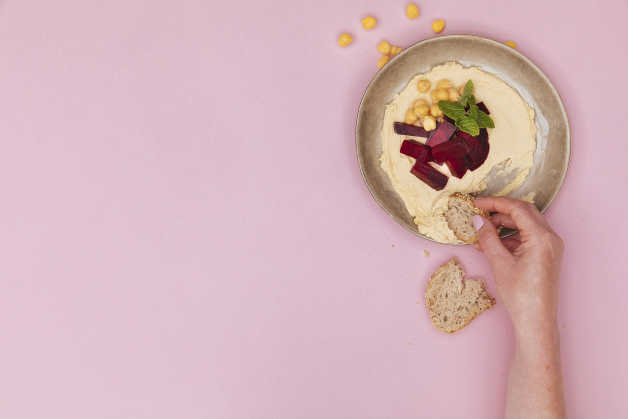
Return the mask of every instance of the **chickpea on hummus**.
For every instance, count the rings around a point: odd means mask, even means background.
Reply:
[[[535,112],[515,90],[499,78],[476,67],[465,67],[453,61],[435,67],[423,74],[416,75],[408,84],[386,107],[383,121],[381,167],[387,174],[394,188],[413,217],[420,233],[442,243],[461,243],[449,228],[444,215],[449,196],[455,192],[474,193],[487,189],[486,177],[495,166],[505,167],[514,175],[512,181],[497,195],[505,195],[516,189],[524,183],[533,164],[533,157],[536,146]],[[444,92],[448,92],[450,101],[456,99],[457,86],[462,86],[469,80],[473,81],[475,98],[487,106],[495,127],[488,129],[490,149],[485,162],[475,170],[466,172],[461,178],[451,175],[447,165],[430,164],[449,179],[443,190],[435,190],[412,174],[414,159],[400,153],[401,144],[408,136],[396,134],[393,128],[395,122],[413,123],[433,129],[432,120],[440,117],[437,106],[429,113],[438,100],[446,100]],[[413,137],[417,141],[425,143],[427,138]],[[412,117],[410,110],[416,110],[416,119]]]

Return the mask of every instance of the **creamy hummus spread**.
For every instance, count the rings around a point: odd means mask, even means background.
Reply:
[[[389,177],[395,190],[399,194],[418,227],[419,232],[435,240],[445,243],[460,243],[448,226],[444,216],[447,206],[448,197],[455,192],[475,193],[487,188],[486,178],[492,168],[507,169],[512,175],[512,181],[497,194],[505,195],[515,190],[524,183],[533,164],[533,156],[536,146],[536,129],[534,111],[515,90],[499,78],[476,67],[465,67],[453,61],[436,67],[423,74],[416,75],[400,93],[386,106],[383,124],[383,150],[380,160],[381,166]],[[399,135],[394,132],[392,123],[403,121],[406,112],[418,98],[422,98],[431,103],[429,92],[421,93],[417,90],[417,81],[422,78],[429,80],[434,87],[440,79],[449,79],[454,86],[461,86],[471,79],[474,85],[474,95],[477,102],[482,101],[488,108],[495,125],[493,129],[488,129],[490,149],[487,159],[480,167],[473,171],[468,171],[461,180],[451,175],[446,165],[430,164],[449,177],[446,187],[438,192],[410,173],[415,160],[400,153],[400,145],[405,138],[412,138],[424,143],[426,138]]]

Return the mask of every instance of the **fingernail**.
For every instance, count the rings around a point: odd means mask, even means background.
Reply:
[[[483,218],[481,216],[477,215],[473,216],[473,224],[476,230],[478,230],[483,226],[484,222]]]

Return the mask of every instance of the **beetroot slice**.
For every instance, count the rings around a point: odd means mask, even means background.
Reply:
[[[416,162],[410,172],[429,186],[436,190],[442,190],[446,185],[448,181],[448,177],[437,170],[428,164],[424,163]]]
[[[462,178],[468,169],[469,160],[467,155],[460,156],[454,156],[449,158],[446,163],[452,175],[458,178]]]
[[[438,145],[448,141],[456,131],[456,126],[451,123],[447,121],[444,121],[439,124],[437,128],[432,135],[428,138],[427,144],[432,147],[438,146]]]
[[[486,113],[486,114],[490,114],[490,112],[486,106],[483,102],[480,102],[476,104],[479,110],[480,110]]]
[[[400,122],[394,122],[394,132],[401,135],[406,135],[422,137],[428,138],[428,132],[422,127],[417,126]]]
[[[488,133],[486,129],[482,128],[478,136],[474,137],[467,133],[461,131],[456,134],[455,141],[463,142],[468,150],[467,153],[469,160],[468,168],[472,171],[481,166],[485,161],[488,156],[490,148],[488,138]]]
[[[419,142],[414,140],[407,139],[402,142],[400,150],[402,154],[415,158],[417,162],[425,163],[430,160],[431,155],[431,151],[430,147],[423,144]]]
[[[460,140],[455,137],[450,140],[440,144],[432,148],[431,153],[433,161],[439,164],[442,164],[451,158],[462,157],[467,154],[468,150],[467,146]]]

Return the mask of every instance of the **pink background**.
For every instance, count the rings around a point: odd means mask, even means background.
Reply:
[[[508,364],[513,349],[512,332],[501,304],[455,336],[444,335],[432,328],[421,301],[428,272],[455,254],[472,274],[490,275],[486,261],[473,250],[433,244],[408,234],[379,208],[369,195],[358,170],[354,147],[354,125],[361,94],[376,70],[376,43],[384,38],[403,46],[431,36],[430,20],[445,17],[448,33],[474,33],[502,40],[515,40],[522,52],[541,66],[564,97],[573,132],[573,154],[566,181],[547,217],[566,242],[560,318],[567,401],[571,418],[628,418],[627,266],[628,226],[625,215],[628,147],[626,132],[628,1],[622,0],[563,2],[421,1],[422,18],[411,22],[403,16],[405,1],[326,1],[0,0],[0,214],[0,418],[500,418]],[[380,24],[371,33],[362,31],[358,20],[367,12],[378,16]],[[352,31],[356,42],[345,50],[334,44],[341,30]]]

